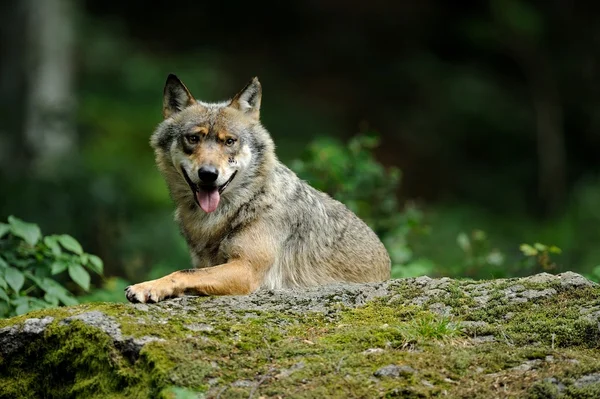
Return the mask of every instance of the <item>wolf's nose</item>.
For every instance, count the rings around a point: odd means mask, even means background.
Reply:
[[[202,166],[198,171],[198,175],[202,183],[213,183],[217,180],[218,176],[218,171],[215,167],[211,166]]]

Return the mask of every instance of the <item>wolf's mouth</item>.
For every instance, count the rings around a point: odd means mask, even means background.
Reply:
[[[198,185],[192,182],[182,164],[181,167],[184,177],[190,188],[194,197],[195,202],[207,213],[210,213],[215,211],[220,201],[220,196],[236,175],[238,171],[235,171],[225,183],[219,186],[215,185]]]

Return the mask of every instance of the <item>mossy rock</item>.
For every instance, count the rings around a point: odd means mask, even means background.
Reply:
[[[553,276],[546,273],[524,278],[483,281],[419,278],[394,280],[378,284],[335,285],[302,290],[261,291],[245,297],[186,297],[155,304],[121,304],[97,303],[34,312],[0,322],[0,398],[76,397],[89,398],[133,397],[138,398],[246,398],[251,397],[312,398],[433,397],[456,398],[528,397],[533,398],[600,398],[600,287],[573,272]]]

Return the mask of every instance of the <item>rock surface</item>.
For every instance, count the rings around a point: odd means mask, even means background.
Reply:
[[[0,398],[41,397],[238,398],[283,397],[418,397],[479,398],[505,397],[554,398],[600,398],[600,287],[573,272],[558,275],[542,274],[524,278],[484,281],[419,278],[395,280],[377,284],[341,284],[302,290],[262,291],[247,296],[202,298],[184,297],[153,305],[101,303],[39,311],[0,322]]]

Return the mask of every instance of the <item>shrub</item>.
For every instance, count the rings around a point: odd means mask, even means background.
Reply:
[[[59,281],[70,280],[86,292],[90,287],[90,275],[88,270],[101,275],[103,271],[103,262],[99,257],[84,252],[79,242],[69,235],[50,235],[43,237],[40,228],[35,224],[25,222],[11,215],[6,223],[0,223],[0,318],[23,314],[31,310],[64,305],[73,305],[78,303],[78,299]]]
[[[559,254],[563,251],[556,246],[552,245],[549,246],[541,243],[534,243],[533,245],[522,243],[519,248],[522,253],[526,258],[526,261],[531,269],[538,267],[547,272],[552,271],[558,267],[550,256],[554,254]]]
[[[345,144],[330,137],[320,138],[311,143],[302,158],[292,162],[291,167],[299,176],[316,188],[327,193],[347,206],[371,227],[384,243],[392,259],[392,277],[406,277],[431,273],[434,263],[421,259],[414,259],[409,240],[411,235],[425,231],[422,212],[412,204],[402,209],[397,199],[400,185],[401,171],[394,167],[386,168],[375,159],[373,152],[379,145],[379,137],[372,133],[363,133],[352,138]]]

